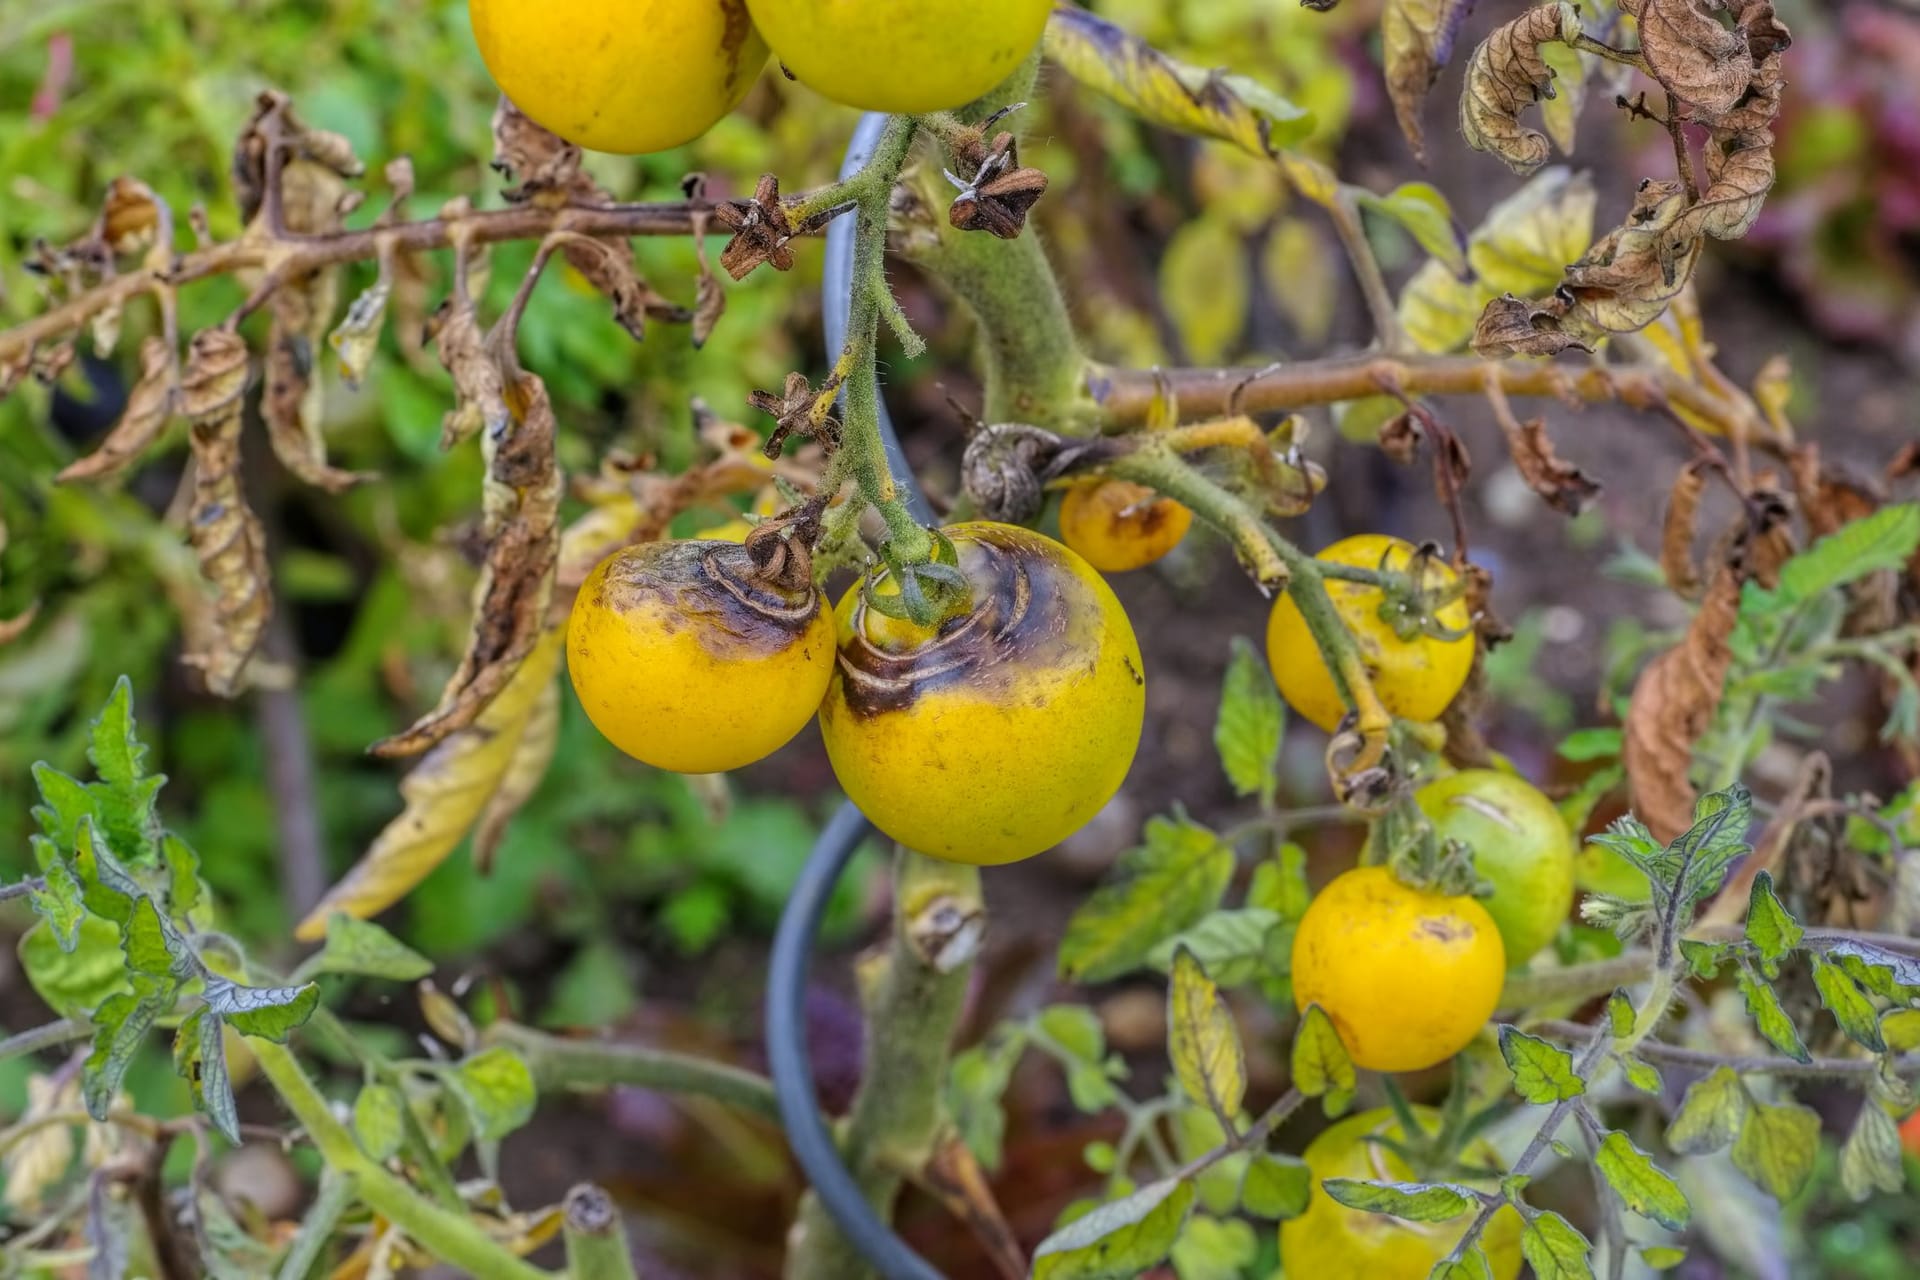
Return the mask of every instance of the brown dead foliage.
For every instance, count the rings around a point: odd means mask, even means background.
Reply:
[[[1732,658],[1728,644],[1737,614],[1740,576],[1734,567],[1723,564],[1716,570],[1699,608],[1681,643],[1657,656],[1640,675],[1629,702],[1622,753],[1635,812],[1661,842],[1669,841],[1692,825],[1696,792],[1690,780],[1693,746],[1709,726],[1720,699]]]

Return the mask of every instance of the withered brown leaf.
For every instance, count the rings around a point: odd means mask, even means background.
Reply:
[[[151,334],[143,340],[140,355],[142,373],[129,394],[127,404],[118,421],[93,452],[68,465],[55,477],[58,482],[101,479],[118,474],[160,437],[172,415],[176,394],[174,361],[163,337]]]
[[[1660,558],[1662,572],[1670,589],[1677,595],[1690,600],[1698,596],[1700,588],[1700,575],[1693,549],[1699,506],[1704,493],[1711,460],[1703,455],[1691,459],[1677,475],[1669,493],[1664,519]]]
[[[526,116],[503,94],[499,99],[491,122],[494,145],[493,168],[510,180],[517,179],[519,184],[502,192],[508,203],[529,203],[548,206],[612,204],[612,197],[581,169],[581,148],[565,141]]]
[[[284,467],[301,480],[332,493],[340,493],[372,476],[330,466],[322,428],[323,408],[321,385],[314,366],[318,335],[324,331],[334,308],[336,288],[334,272],[326,271],[276,289],[270,304],[272,317],[265,358],[265,382],[260,407],[274,453]]]
[[[673,323],[687,322],[694,314],[655,291],[635,270],[630,249],[625,240],[612,241],[569,233],[562,244],[562,252],[566,262],[613,304],[616,321],[637,341],[644,337],[645,321],[650,317]]]
[[[1502,423],[1510,454],[1519,472],[1533,490],[1554,509],[1570,516],[1578,516],[1600,491],[1600,484],[1557,454],[1547,433],[1545,419],[1537,417],[1518,424]]]
[[[1470,344],[1476,354],[1489,359],[1517,356],[1552,356],[1570,348],[1592,349],[1581,337],[1564,329],[1562,323],[1570,305],[1570,299],[1559,293],[1538,303],[1507,294],[1488,302],[1477,323]]]
[[[1746,91],[1754,73],[1754,57],[1745,32],[1723,25],[1712,12],[1723,7],[1719,0],[1640,0],[1628,10],[1638,18],[1642,53],[1656,78],[1673,94],[1703,112],[1716,114],[1730,110]]]
[[[1635,813],[1662,843],[1690,828],[1697,793],[1690,779],[1693,747],[1712,722],[1733,657],[1728,642],[1735,628],[1741,579],[1732,565],[1720,565],[1681,643],[1655,657],[1636,681],[1627,712],[1622,753]]]
[[[444,416],[440,446],[445,451],[483,430],[490,438],[505,431],[512,417],[506,401],[505,379],[497,359],[489,352],[472,301],[459,289],[428,319],[427,336],[437,347],[440,361],[452,377],[456,396],[455,407]]]
[[[1699,257],[1702,241],[1676,225],[1687,210],[1687,195],[1678,182],[1643,180],[1626,221],[1598,241],[1580,261],[1568,266],[1563,287],[1573,302],[1570,319],[1611,333],[1634,332],[1655,320],[1688,284]]]
[[[481,433],[482,450],[487,466],[483,495],[483,528],[487,551],[475,589],[472,627],[464,658],[444,689],[438,706],[404,731],[372,745],[371,753],[384,757],[415,755],[471,724],[509,682],[541,636],[554,584],[560,545],[559,511],[561,479],[555,451],[555,421],[544,383],[535,375],[519,371],[505,385],[504,405],[510,416],[506,422]]]
[[[1451,56],[1452,46],[1462,24],[1473,7],[1473,0],[1388,0],[1380,18],[1387,87],[1399,125],[1416,158],[1424,165],[1427,159],[1422,112],[1427,95]]]
[[[272,609],[270,575],[263,528],[246,500],[240,481],[240,445],[243,395],[248,378],[248,353],[242,338],[227,329],[207,329],[193,336],[180,388],[180,407],[189,420],[194,473],[188,533],[204,577],[214,592],[209,648],[189,654],[184,661],[201,669],[209,691],[230,698],[243,690],[245,671],[262,637]]]
[[[1546,135],[1521,123],[1518,116],[1525,108],[1554,93],[1554,73],[1540,54],[1540,45],[1553,42],[1570,43],[1580,29],[1579,11],[1573,4],[1562,1],[1533,8],[1495,30],[1477,47],[1469,62],[1460,103],[1461,126],[1470,146],[1499,155],[1515,173],[1529,174],[1547,159],[1550,149]]]

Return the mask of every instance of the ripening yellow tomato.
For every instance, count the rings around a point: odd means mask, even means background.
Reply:
[[[1041,38],[1053,0],[747,0],[755,23],[788,71],[801,82],[831,100],[865,110],[895,113],[921,113],[957,109],[988,93],[1019,67]]]
[[[1355,1064],[1383,1072],[1413,1071],[1436,1065],[1463,1049],[1493,1014],[1503,987],[1507,959],[1498,929],[1486,910],[1472,897],[1440,895],[1403,884],[1381,865],[1345,871],[1315,895],[1299,922],[1292,949],[1292,980],[1297,1008],[1318,1004],[1331,1020]]]
[[[1107,573],[1131,571],[1161,559],[1183,539],[1193,520],[1192,512],[1181,503],[1160,496],[1147,487],[1124,480],[1089,478],[1069,486],[1063,499],[1059,517],[1063,541],[1096,568]]]
[[[1422,634],[1404,640],[1380,613],[1386,598],[1376,586],[1328,578],[1325,584],[1336,610],[1352,632],[1380,700],[1392,715],[1425,722],[1439,718],[1464,684],[1472,667],[1476,643],[1470,633],[1451,639]],[[1345,715],[1346,706],[1290,592],[1279,597],[1270,616],[1267,638],[1268,656],[1280,693],[1295,710],[1321,728],[1331,732]],[[1417,549],[1401,539],[1367,533],[1345,539],[1319,552],[1318,560],[1365,569],[1405,570]],[[1436,621],[1454,632],[1469,632],[1472,620],[1464,600],[1456,599],[1435,610]],[[1458,579],[1450,567],[1435,560],[1429,567],[1429,588],[1452,586]]]
[[[872,609],[859,585],[848,591],[836,611],[840,657],[819,717],[831,764],[846,793],[886,835],[923,854],[977,865],[1005,863],[1032,856],[1058,843],[1091,819],[1121,785],[1136,751],[1145,714],[1142,659],[1129,621],[1101,575],[1068,548],[1032,530],[990,522],[970,522],[946,528],[973,596],[972,610],[929,630]],[[873,590],[886,590],[886,570],[876,570]]]
[[[568,672],[582,705],[595,726],[622,751],[657,768],[689,773],[712,773],[738,768],[767,756],[794,736],[819,707],[833,669],[833,628],[815,590],[784,591],[755,578],[745,547],[725,541],[680,541],[639,544],[609,556],[587,577],[574,604],[567,630]]]
[[[768,49],[750,19],[744,0],[469,0],[470,21],[484,62],[500,89],[529,118],[570,142],[589,149],[626,154],[664,150],[696,139],[740,103],[766,64]]]
[[[1280,1259],[1289,1277],[1367,1280],[1424,1280],[1464,1233],[1470,1217],[1434,1223],[1414,1222],[1348,1208],[1327,1196],[1321,1185],[1330,1178],[1407,1183],[1417,1176],[1404,1159],[1369,1138],[1403,1141],[1403,1130],[1391,1107],[1347,1116],[1316,1136],[1302,1155],[1312,1176],[1312,1190],[1306,1213],[1282,1223],[1279,1230]],[[1495,1280],[1514,1280],[1520,1274],[1522,1224],[1516,1210],[1507,1205],[1490,1222],[1480,1238]],[[1498,1153],[1484,1140],[1471,1144],[1461,1157],[1461,1163],[1500,1168]],[[1433,1107],[1412,1107],[1416,1121],[1437,1131],[1441,1117]]]

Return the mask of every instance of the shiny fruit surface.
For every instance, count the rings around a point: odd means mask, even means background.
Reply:
[[[1474,898],[1438,894],[1404,885],[1382,866],[1345,871],[1314,896],[1298,925],[1291,954],[1295,1004],[1302,1010],[1315,1003],[1329,1016],[1356,1065],[1387,1072],[1417,1071],[1440,1063],[1466,1047],[1493,1013],[1502,990],[1506,966],[1504,947],[1492,918]]]
[[[1327,1196],[1321,1185],[1329,1178],[1392,1182],[1413,1182],[1415,1174],[1401,1157],[1368,1138],[1403,1141],[1403,1131],[1391,1108],[1381,1108],[1345,1117],[1315,1137],[1302,1155],[1314,1179],[1306,1213],[1282,1223],[1279,1230],[1280,1258],[1288,1276],[1390,1280],[1424,1280],[1465,1231],[1469,1216],[1436,1223],[1414,1222],[1348,1208]],[[1501,1209],[1480,1237],[1496,1280],[1515,1280],[1521,1269],[1521,1220],[1512,1206]],[[1461,1162],[1502,1168],[1498,1153],[1484,1141],[1470,1145]],[[1438,1130],[1441,1116],[1432,1108],[1415,1106],[1411,1111],[1421,1124]]]
[[[814,589],[780,590],[756,579],[745,547],[726,541],[680,541],[639,544],[610,555],[587,577],[576,599],[567,628],[567,665],[573,686],[593,724],[622,751],[654,767],[685,773],[712,773],[738,768],[767,756],[794,736],[818,708],[833,670],[833,627]]]
[[[1392,715],[1427,722],[1439,718],[1464,684],[1472,667],[1475,643],[1470,633],[1451,639],[1422,634],[1403,639],[1380,612],[1386,596],[1374,585],[1328,578],[1324,584],[1337,612],[1352,632],[1380,700]],[[1282,696],[1300,714],[1323,729],[1331,732],[1347,712],[1336,685],[1290,592],[1277,599],[1269,620],[1267,643],[1269,661]],[[1370,570],[1405,570],[1417,549],[1407,542],[1383,535],[1365,534],[1344,539],[1319,552],[1318,560]],[[1454,632],[1468,632],[1472,620],[1464,600],[1455,599],[1435,610],[1436,621]],[[1429,563],[1426,586],[1430,589],[1453,585],[1457,580],[1451,568],[1437,561]]]
[[[696,139],[741,102],[767,62],[768,48],[752,24],[744,0],[469,0],[469,17],[483,60],[499,88],[525,115],[567,141],[592,150],[629,154],[664,150]]]
[[[1509,965],[1520,966],[1550,943],[1569,915],[1574,897],[1575,844],[1554,802],[1524,779],[1500,770],[1474,769],[1445,776],[1419,789],[1415,798],[1442,840],[1458,840],[1472,851],[1477,872],[1495,887],[1492,896],[1479,900],[1500,930]]]
[[[1040,39],[1052,6],[1051,0],[747,0],[755,23],[789,73],[830,100],[865,110],[895,113],[924,113],[958,109],[990,92],[1020,66]]]
[[[1092,478],[1077,482],[1066,491],[1060,510],[1060,525],[1063,541],[1101,572],[1128,572],[1159,560],[1180,543],[1193,522],[1190,509],[1141,485],[1121,480]]]
[[[1022,527],[973,521],[946,528],[972,594],[972,610],[931,629],[884,615],[852,587],[835,610],[840,658],[819,717],[829,756],[844,791],[886,835],[926,855],[962,862],[995,864],[1021,860],[1051,847],[1086,823],[1120,787],[1137,748],[1144,718],[1144,677],[1140,652],[1122,607],[1097,571],[1063,545]],[[874,590],[888,586],[881,570]]]

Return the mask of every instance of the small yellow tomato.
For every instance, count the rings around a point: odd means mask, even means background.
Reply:
[[[595,150],[626,154],[664,150],[696,139],[740,103],[766,63],[769,50],[751,22],[744,0],[469,0],[470,21],[484,62],[501,91],[527,116],[569,142]]]
[[[1419,789],[1414,797],[1442,840],[1457,840],[1471,850],[1477,872],[1493,885],[1494,893],[1481,902],[1499,929],[1509,963],[1518,967],[1550,943],[1568,917],[1574,895],[1575,844],[1556,805],[1545,795],[1519,776],[1499,770],[1471,769],[1447,775]]]
[[[818,708],[833,670],[833,628],[814,589],[784,590],[756,578],[744,546],[715,540],[643,543],[608,556],[586,579],[574,604],[567,630],[567,661],[572,683],[591,721],[615,746],[650,766],[686,773],[712,773],[738,768],[767,756],[794,736]]]
[[[1182,540],[1192,523],[1192,512],[1178,501],[1161,497],[1147,487],[1122,480],[1091,478],[1074,483],[1065,493],[1060,511],[1060,525],[1063,541],[1096,568],[1107,573],[1130,571],[1160,560]]]
[[[1345,1117],[1319,1134],[1302,1154],[1314,1181],[1306,1213],[1282,1223],[1279,1230],[1280,1260],[1289,1277],[1367,1280],[1424,1280],[1463,1234],[1470,1219],[1465,1216],[1444,1222],[1420,1223],[1348,1208],[1327,1196],[1321,1184],[1333,1178],[1394,1182],[1413,1181],[1416,1175],[1403,1158],[1369,1138],[1403,1141],[1403,1130],[1391,1108],[1382,1108]],[[1507,1205],[1490,1222],[1480,1238],[1495,1280],[1514,1280],[1520,1274],[1522,1224],[1516,1210]],[[1497,1152],[1484,1140],[1471,1144],[1460,1162],[1501,1168]],[[1437,1130],[1441,1119],[1435,1108],[1412,1107],[1417,1122]]]
[[[1038,854],[1084,825],[1120,787],[1136,751],[1144,718],[1143,662],[1129,621],[1104,579],[1068,548],[1031,530],[990,522],[970,522],[946,528],[973,596],[972,609],[930,631],[872,609],[858,584],[845,595],[836,611],[840,658],[819,717],[831,764],[846,793],[886,835],[923,854],[974,864],[1002,864]],[[873,589],[889,586],[881,569]]]
[[[1017,69],[1041,38],[1053,0],[747,0],[755,23],[791,75],[827,98],[863,110],[897,113],[921,113],[957,109],[988,93]]]
[[[1403,640],[1381,615],[1383,593],[1371,585],[1328,578],[1325,584],[1336,610],[1352,632],[1379,699],[1390,713],[1411,720],[1432,721],[1442,714],[1465,683],[1472,665],[1476,645],[1470,633],[1451,640],[1422,634]],[[1267,637],[1268,656],[1280,693],[1295,710],[1323,729],[1331,732],[1347,712],[1336,685],[1290,592],[1279,597],[1270,616]],[[1349,537],[1321,551],[1317,560],[1366,569],[1405,570],[1417,549],[1400,538],[1368,534]],[[1436,621],[1455,632],[1468,632],[1472,620],[1464,600],[1456,599],[1435,610]],[[1429,567],[1428,589],[1452,586],[1457,580],[1451,568],[1436,561]]]
[[[1494,1012],[1503,986],[1506,958],[1498,930],[1486,909],[1471,897],[1442,895],[1404,885],[1383,866],[1353,868],[1334,879],[1313,898],[1297,927],[1292,950],[1292,981],[1298,1009],[1317,1003],[1330,1018],[1355,1064],[1386,1073],[1420,1070],[1446,1060],[1466,1046]]]

